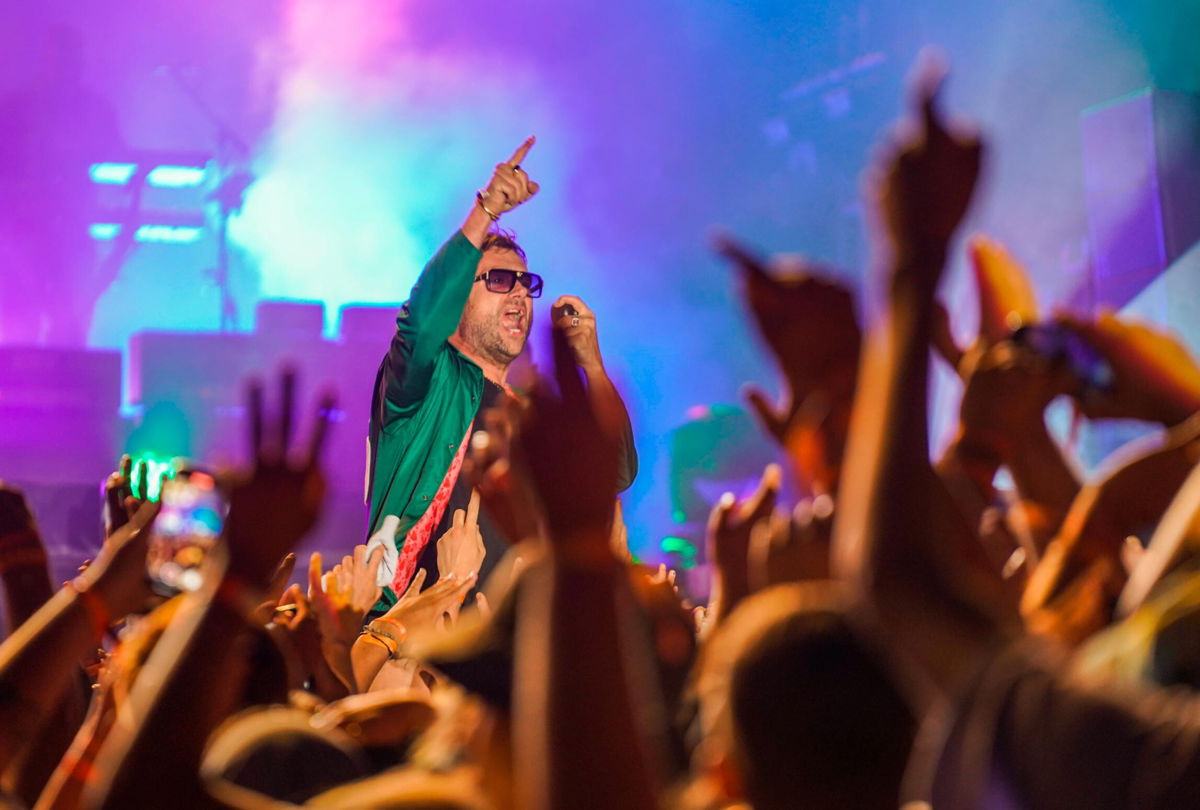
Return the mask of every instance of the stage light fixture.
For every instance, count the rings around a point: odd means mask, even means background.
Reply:
[[[691,559],[695,557],[697,553],[696,547],[684,538],[672,536],[666,536],[660,542],[660,547],[663,552],[678,554],[686,559]]]
[[[206,167],[170,165],[160,165],[151,170],[147,176],[147,183],[152,186],[163,188],[180,188],[193,187],[203,183],[206,175]]]
[[[163,459],[154,455],[147,454],[133,457],[134,469],[140,464],[146,464],[146,484],[148,500],[157,501],[160,495],[163,476],[169,479],[175,479],[179,467],[174,459]]]
[[[189,244],[197,241],[203,236],[203,228],[191,226],[181,226],[157,224],[141,225],[136,232],[134,237],[136,241],[145,243],[158,242],[156,243]]]
[[[99,241],[107,241],[111,240],[117,236],[121,229],[121,225],[116,223],[94,223],[89,226],[89,234],[92,239]]]
[[[93,183],[109,185],[127,185],[137,169],[136,163],[100,162],[91,164],[89,168],[89,175]]]

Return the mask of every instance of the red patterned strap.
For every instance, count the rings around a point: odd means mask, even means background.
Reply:
[[[434,530],[440,523],[461,470],[472,429],[473,423],[468,427],[454,458],[433,500],[422,516],[406,535],[400,549],[392,588],[398,597],[402,595],[415,572],[417,561],[430,540]]]

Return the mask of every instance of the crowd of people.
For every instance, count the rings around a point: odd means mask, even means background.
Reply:
[[[592,314],[579,300],[557,302],[552,319],[553,370],[518,387],[503,380],[529,329],[528,299],[541,291],[511,239],[488,228],[538,189],[520,167],[531,141],[497,169],[465,225],[422,276],[470,263],[454,312],[479,305],[499,330],[494,352],[449,321],[429,352],[413,342],[441,289],[417,284],[380,377],[373,428],[373,538],[330,566],[316,553],[298,578],[294,550],[322,513],[321,449],[333,403],[324,400],[301,441],[291,375],[281,375],[276,396],[250,385],[250,466],[223,479],[229,510],[198,587],[166,599],[149,587],[146,560],[159,510],[127,463],[107,481],[106,540],[95,560],[55,591],[35,519],[17,490],[0,487],[0,571],[11,632],[0,648],[0,763],[4,806],[36,808],[680,808],[1188,808],[1200,798],[1200,598],[1195,552],[1200,523],[1200,366],[1169,332],[1111,314],[1045,317],[1014,254],[987,237],[967,241],[982,310],[977,339],[960,347],[937,291],[977,186],[985,152],[980,135],[947,123],[937,101],[945,70],[929,59],[916,68],[908,120],[886,137],[866,173],[865,192],[882,298],[877,316],[861,326],[853,293],[811,264],[763,261],[729,236],[716,249],[738,268],[745,304],[787,386],[778,402],[756,392],[750,400],[786,463],[767,467],[752,498],[721,498],[708,523],[709,594],[681,594],[672,571],[642,567],[629,555],[617,494],[635,472],[624,406],[602,373]],[[1158,440],[1128,449],[1091,480],[1046,423],[1046,407],[1066,396],[1085,419],[1134,419],[1162,426]],[[931,364],[945,362],[963,380],[957,435],[939,459],[929,453],[927,390]],[[494,383],[489,411],[454,422],[436,442],[420,435],[422,396],[443,416],[486,382]],[[422,522],[425,482],[438,492],[438,516]],[[420,442],[426,471],[404,454]],[[805,492],[799,503],[782,503],[781,490]],[[405,554],[422,531],[433,541]]]

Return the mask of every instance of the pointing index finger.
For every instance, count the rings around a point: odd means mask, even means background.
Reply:
[[[507,162],[509,166],[514,167],[520,164],[525,158],[535,141],[535,136],[530,136],[520,145]]]
[[[466,524],[470,526],[477,526],[480,501],[480,495],[477,489],[473,489],[469,501],[466,513]]]

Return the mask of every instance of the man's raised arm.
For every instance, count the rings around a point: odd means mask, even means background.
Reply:
[[[491,226],[499,217],[532,197],[540,189],[519,166],[535,141],[531,135],[506,162],[498,164],[487,186],[476,194],[476,199],[460,230],[445,243],[423,269],[397,319],[397,328],[382,369],[386,408],[384,415],[421,398],[427,386],[435,358],[444,341],[454,333],[470,293],[483,242]]]

